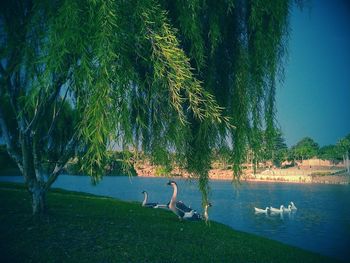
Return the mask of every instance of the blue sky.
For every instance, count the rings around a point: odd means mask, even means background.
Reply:
[[[314,139],[321,146],[335,143],[341,138],[350,133],[350,0],[313,0],[310,9],[306,8],[302,11],[295,8],[291,15],[291,32],[289,44],[289,55],[287,64],[285,68],[285,80],[283,84],[278,86],[276,99],[277,107],[277,119],[284,135],[288,146],[294,145],[302,138],[308,136]]]

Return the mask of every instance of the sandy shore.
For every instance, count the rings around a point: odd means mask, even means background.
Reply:
[[[343,173],[341,173],[342,169],[334,169],[318,167],[314,169],[300,169],[296,168],[282,169],[267,169],[255,174],[250,171],[245,171],[241,178],[241,181],[268,182],[300,183],[307,184],[313,183],[334,184],[349,184],[350,180],[350,176]],[[153,166],[146,162],[138,163],[135,167],[138,176],[145,177],[161,177],[159,176],[169,177],[169,175],[161,174],[157,171],[157,167]],[[213,180],[233,180],[233,174],[232,170],[220,169],[211,169],[209,172],[209,178]],[[179,176],[190,179],[191,175],[185,171],[178,169],[174,169],[170,174],[170,176]]]

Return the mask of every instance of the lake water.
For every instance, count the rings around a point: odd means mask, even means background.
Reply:
[[[209,212],[210,219],[227,225],[235,229],[255,234],[279,241],[346,261],[350,258],[350,185],[296,184],[270,183],[243,183],[237,186],[233,185],[228,181],[210,181],[211,192],[210,200],[213,205]],[[97,186],[93,186],[88,177],[61,175],[53,186],[69,190],[86,192],[98,195],[108,196],[129,201],[143,201],[142,189],[149,193],[149,202],[157,202],[166,204],[171,199],[172,188],[165,183],[169,180],[165,178],[115,177],[105,177]],[[178,199],[182,201],[201,212],[201,197],[196,181],[176,179],[179,187]],[[278,207],[282,204],[286,206],[292,200],[299,209],[295,212],[278,215],[255,215],[254,206],[263,208],[270,206]],[[0,176],[0,181],[12,181],[23,182],[22,177],[12,177]]]

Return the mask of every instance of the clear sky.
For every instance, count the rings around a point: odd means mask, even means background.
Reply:
[[[350,133],[350,0],[312,0],[310,9],[306,8],[302,11],[295,8],[291,15],[291,32],[289,44],[289,58],[285,70],[285,80],[283,84],[278,86],[276,99],[277,107],[277,118],[288,146],[294,145],[302,138],[308,136],[312,138],[321,146],[335,143],[341,138]]]

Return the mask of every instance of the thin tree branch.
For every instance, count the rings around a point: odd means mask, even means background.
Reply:
[[[25,131],[24,129],[24,133],[28,132],[32,127],[33,126],[35,121],[37,121],[39,109],[44,102],[46,100],[43,98],[41,98],[43,93],[43,88],[40,88],[39,93],[36,104],[34,111],[34,115],[32,119],[27,125]]]
[[[43,139],[44,140],[50,137],[51,134],[57,122],[59,114],[60,114],[63,107],[64,103],[66,100],[69,89],[68,87],[67,89],[61,103],[59,108],[52,120],[50,127],[47,134]]]
[[[34,130],[37,126],[38,123],[40,119],[47,109],[53,102],[57,97],[58,96],[62,86],[63,86],[64,82],[65,82],[63,77],[62,77],[58,79],[56,85],[54,85],[55,87],[49,95],[45,101],[45,99],[41,100],[44,102],[39,105],[38,109],[34,115],[33,119],[32,120],[26,128],[25,131],[25,133],[29,131],[30,130]]]
[[[74,152],[75,147],[77,143],[77,139],[76,138],[77,132],[75,132],[65,148],[65,152],[61,157],[56,164],[54,169],[50,175],[45,185],[45,190],[48,190],[50,187],[55,181],[64,167],[68,161],[72,156]]]

